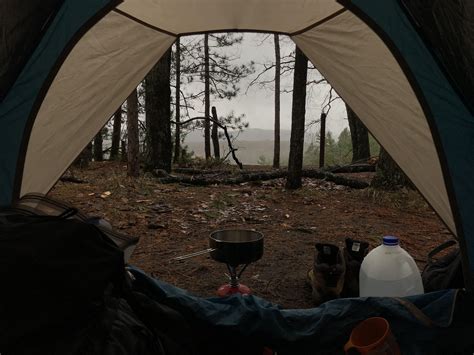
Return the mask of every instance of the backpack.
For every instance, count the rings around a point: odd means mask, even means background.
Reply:
[[[434,257],[445,249],[458,245],[455,240],[449,240],[433,249],[428,255],[427,263],[422,273],[422,279],[425,292],[431,292],[439,290],[454,288],[464,288],[464,282],[462,269],[460,248],[456,247],[444,256],[437,258]]]
[[[41,194],[34,193],[30,193],[23,196],[15,202],[13,206],[7,209],[3,209],[3,211],[13,210],[20,214],[47,216],[61,216],[64,218],[69,218],[95,225],[98,228],[120,248],[124,253],[124,258],[127,263],[133,251],[138,243],[139,238],[121,233],[111,229],[110,223],[107,227],[108,221],[104,226],[102,218],[95,216],[88,216],[69,204]],[[1,219],[2,210],[0,210],[0,217]]]
[[[78,220],[68,218],[74,211],[68,211],[59,216],[41,216],[24,213],[12,209],[0,211],[0,278],[2,282],[2,292],[0,292],[0,353],[4,349],[22,342],[24,338],[46,328],[62,328],[64,324],[69,324],[82,321],[94,312],[103,299],[103,294],[110,284],[121,285],[124,266],[123,253],[113,242],[96,227]]]

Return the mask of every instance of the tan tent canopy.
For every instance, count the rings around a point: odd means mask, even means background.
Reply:
[[[48,0],[38,16],[43,20],[33,24],[40,35],[38,42],[31,41],[32,52],[24,57],[30,60],[14,62],[7,60],[5,66],[10,74],[19,68],[16,80],[11,86],[11,75],[3,81],[0,75],[1,92],[4,96],[0,111],[3,145],[11,147],[12,153],[0,162],[0,180],[5,181],[0,191],[0,201],[4,202],[30,192],[47,192],[71,163],[175,40],[176,36],[217,31],[240,31],[275,32],[289,35],[359,117],[415,184],[453,233],[462,234],[461,222],[470,223],[466,217],[474,207],[464,196],[474,196],[474,184],[466,182],[464,166],[470,165],[473,158],[460,155],[461,166],[446,158],[469,143],[472,115],[440,61],[420,37],[414,19],[401,0],[389,0],[385,2],[318,0],[127,0],[122,2],[91,0],[86,3]],[[13,13],[14,20],[7,22],[5,31],[11,31],[25,20]],[[19,32],[17,41],[25,41],[25,36]],[[417,19],[431,14],[425,10]],[[451,23],[460,23],[453,16]],[[20,15],[24,9],[16,9]]]
[[[293,34],[292,38],[330,83],[358,115],[426,197],[453,232],[454,222],[440,165],[430,129],[419,102],[400,66],[382,40],[358,17],[334,1],[303,2],[299,1],[219,1],[219,5],[212,1],[134,1],[124,2],[98,22],[77,44],[60,69],[45,98],[36,118],[27,155],[21,194],[49,190],[82,149],[92,138],[174,41],[177,35],[210,31],[244,30],[249,31],[270,31]],[[422,178],[429,174],[429,181]]]

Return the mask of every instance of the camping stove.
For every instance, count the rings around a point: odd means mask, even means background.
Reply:
[[[250,288],[239,282],[242,274],[249,264],[258,260],[263,256],[263,234],[252,230],[222,230],[211,233],[209,239],[209,243],[211,250],[210,256],[215,260],[226,264],[229,272],[229,283],[225,284],[218,288],[217,292],[218,296],[223,297],[238,293],[245,295],[251,294]],[[240,265],[244,265],[239,272],[237,270]]]
[[[239,280],[241,275],[247,266],[249,264],[245,264],[241,270],[237,275],[237,269],[229,264],[226,264],[229,271],[229,283],[223,285],[218,288],[217,292],[218,296],[223,297],[229,296],[236,293],[239,293],[243,295],[247,295],[251,294],[250,288],[243,284],[239,283]]]

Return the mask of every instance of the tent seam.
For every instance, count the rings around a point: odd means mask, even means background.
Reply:
[[[273,31],[269,31],[250,29],[237,29],[235,28],[210,30],[206,31],[196,31],[175,33],[161,28],[139,19],[135,16],[131,15],[124,11],[119,9],[114,9],[113,11],[138,23],[149,28],[161,33],[176,37],[192,35],[211,33],[230,32],[239,32],[262,33],[274,33],[286,35],[290,36],[290,33],[286,32]]]
[[[293,32],[273,31],[260,30],[252,29],[238,29],[236,28],[220,29],[204,31],[195,31],[175,33],[153,25],[134,16],[122,10],[116,8],[113,11],[134,21],[142,25],[152,29],[159,32],[175,37],[201,34],[221,32],[238,32],[261,33],[269,33],[280,34],[290,36],[295,36],[306,32],[334,18],[348,10],[343,8],[320,20],[319,20],[304,28]]]
[[[139,19],[136,17],[122,10],[115,8],[113,11],[123,16],[140,24],[144,26],[154,30],[170,36],[176,37],[180,36],[178,34],[168,31],[153,25],[149,23]]]
[[[290,33],[289,36],[294,36],[302,34],[331,20],[337,17],[341,14],[347,11],[347,8],[343,8],[322,19],[300,30]]]

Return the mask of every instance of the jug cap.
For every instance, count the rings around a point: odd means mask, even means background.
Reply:
[[[399,245],[399,239],[395,236],[384,236],[383,239],[383,243],[384,245],[393,246]]]

